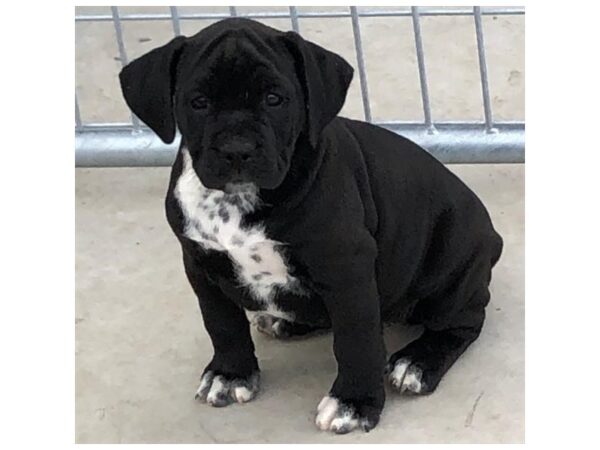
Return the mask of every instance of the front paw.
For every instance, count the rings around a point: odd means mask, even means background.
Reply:
[[[259,386],[260,376],[258,371],[253,372],[249,377],[233,377],[220,374],[212,370],[207,370],[202,377],[200,385],[196,393],[195,398],[205,402],[215,407],[223,407],[235,402],[240,403],[245,403],[250,401],[255,397],[259,390]]]
[[[374,428],[378,424],[382,408],[371,404],[357,401],[343,401],[330,395],[324,397],[319,404],[317,408],[316,425],[320,430],[327,431],[331,431],[337,434],[345,434],[355,429],[360,428],[367,432]]]

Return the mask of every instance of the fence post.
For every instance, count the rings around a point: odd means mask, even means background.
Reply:
[[[121,64],[122,68],[128,64],[128,59],[124,44],[122,32],[122,27],[119,14],[118,7],[112,5],[111,9],[115,31]],[[138,118],[131,112],[131,121],[135,132],[140,130],[140,123]]]
[[[475,6],[473,9],[477,43],[482,93],[485,122],[485,128],[487,133],[494,133],[498,131],[493,126],[492,111],[489,90],[489,86],[487,68],[485,53],[481,11],[480,7]]]

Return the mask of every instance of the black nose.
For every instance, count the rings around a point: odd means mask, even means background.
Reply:
[[[242,141],[232,141],[222,145],[219,150],[223,158],[224,158],[231,164],[235,166],[249,161],[253,156],[254,151],[256,146],[250,142]]]

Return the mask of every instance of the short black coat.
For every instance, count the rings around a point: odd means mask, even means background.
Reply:
[[[342,267],[350,266],[357,272],[374,270],[382,320],[425,324],[434,328],[444,328],[453,318],[453,312],[460,311],[482,285],[489,283],[489,275],[456,286],[464,270],[477,261],[487,261],[481,272],[488,273],[500,256],[503,241],[493,227],[489,215],[479,198],[445,166],[416,144],[383,128],[359,121],[338,117],[324,129],[316,149],[306,147],[302,151],[315,153],[302,162],[302,182],[296,182],[294,192],[274,207],[267,206],[247,219],[248,223],[261,222],[266,226],[266,235],[285,244],[284,251],[294,272],[305,286],[341,283],[345,277],[353,277],[357,273],[336,273],[336,261],[343,261]],[[200,252],[194,242],[182,237],[184,244],[206,261],[207,275],[218,283],[239,305],[252,309],[257,307],[242,287],[238,289],[233,269],[227,257],[216,252]],[[289,293],[274,299],[282,310],[295,312],[297,321],[315,325],[330,323],[320,295],[298,301]],[[181,170],[181,155],[174,164],[166,203],[167,217],[176,234],[182,236],[183,222],[172,190]]]

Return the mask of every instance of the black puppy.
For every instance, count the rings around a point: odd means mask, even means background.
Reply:
[[[377,425],[384,403],[384,373],[398,391],[424,395],[433,391],[449,368],[479,334],[484,320],[492,268],[501,254],[502,240],[493,228],[488,214],[477,196],[439,162],[414,143],[381,128],[362,122],[336,117],[343,104],[354,71],[344,59],[290,32],[285,33],[247,19],[227,19],[210,26],[192,37],[178,37],[127,65],[119,75],[126,103],[164,142],[173,142],[177,126],[182,134],[181,146],[173,167],[166,200],[167,219],[182,245],[185,271],[199,300],[204,322],[214,348],[214,355],[203,374],[197,397],[216,407],[251,400],[259,389],[259,370],[246,311],[258,312],[258,328],[277,337],[287,337],[331,328],[339,375],[318,406],[316,424],[320,429],[343,433],[359,427],[367,431]],[[386,367],[382,322],[424,324],[423,336],[392,354]]]

